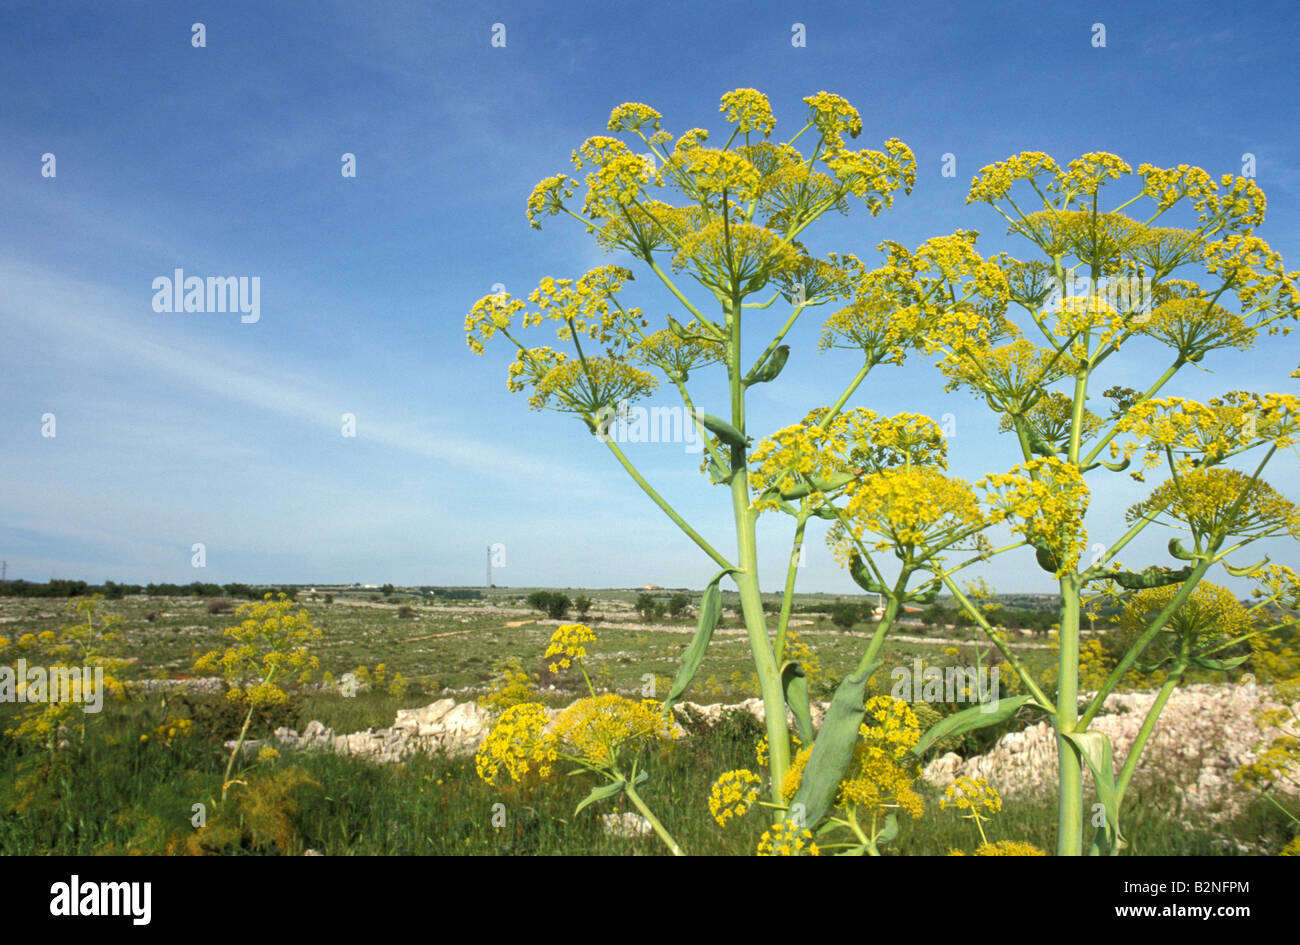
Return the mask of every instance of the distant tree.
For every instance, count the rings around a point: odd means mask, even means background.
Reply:
[[[674,594],[668,603],[668,614],[674,618],[679,618],[685,613],[690,603],[688,597],[682,593]]]
[[[584,595],[579,595],[574,601],[574,607],[580,616],[585,618],[593,604],[592,600]]]
[[[641,614],[642,618],[647,620],[654,619],[655,601],[652,595],[644,593],[638,596],[635,605],[635,609]]]
[[[923,612],[920,618],[921,623],[926,627],[933,627],[941,625],[947,625],[951,619],[951,614],[946,608],[939,606],[932,606]]]
[[[570,608],[571,602],[567,595],[560,592],[542,590],[533,592],[526,599],[527,604],[545,613],[553,619],[562,619]]]
[[[860,615],[859,607],[853,603],[845,602],[840,602],[835,604],[831,614],[831,619],[834,624],[844,630],[849,630],[858,622]]]
[[[391,596],[395,591],[395,587],[391,583],[387,583],[381,587],[381,593],[386,597]]]

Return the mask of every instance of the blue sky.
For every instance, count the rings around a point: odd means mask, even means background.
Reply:
[[[1017,250],[989,207],[964,203],[969,180],[982,166],[1022,150],[1044,150],[1063,162],[1089,150],[1113,151],[1133,164],[1199,164],[1214,174],[1240,172],[1243,153],[1253,153],[1270,208],[1261,234],[1295,267],[1300,259],[1300,162],[1293,41],[1300,19],[1291,3],[1255,3],[1227,15],[1210,3],[924,4],[831,3],[473,4],[48,3],[8,3],[0,14],[0,180],[0,553],[14,579],[481,584],[488,543],[506,547],[498,584],[566,586],[700,586],[714,570],[572,417],[528,411],[524,398],[505,391],[506,348],[476,358],[463,343],[464,312],[498,283],[525,295],[543,275],[572,276],[608,261],[576,224],[528,228],[523,202],[539,178],[570,169],[567,156],[625,100],[658,108],[669,131],[721,127],[718,97],[741,86],[769,94],[784,138],[803,125],[803,97],[824,89],[846,96],[863,115],[862,148],[899,136],[920,162],[916,191],[875,219],[860,209],[809,230],[809,248],[872,257],[882,238],[911,244],[961,228],[982,231],[982,248]],[[945,395],[934,368],[920,364],[874,372],[853,404],[954,418],[953,470],[972,478],[1015,462],[989,411],[965,394]],[[749,433],[766,433],[833,399],[858,366],[848,352],[814,353],[822,308],[791,334],[794,355],[780,382],[753,390]],[[680,443],[626,447],[651,480],[721,548],[733,547],[727,502]],[[1174,384],[1171,392],[1204,397],[1235,388],[1290,390],[1300,344],[1288,337],[1218,361]],[[191,275],[259,277],[260,320],[245,324],[237,313],[154,312],[152,281],[179,268]],[[1000,590],[1050,590],[1051,580],[1023,555],[993,563],[982,573]],[[1093,500],[1100,541],[1144,489],[1118,475]],[[800,589],[854,592],[820,540],[811,541]],[[778,586],[790,524],[777,518],[762,527],[765,586]],[[628,294],[653,317],[682,310],[642,277]],[[1280,457],[1272,484],[1300,498],[1294,455]],[[1153,349],[1132,350],[1115,367],[1153,377]],[[356,154],[356,179],[340,175],[342,154]],[[942,154],[956,156],[956,179],[940,176]],[[1277,544],[1274,559],[1298,565],[1293,546]],[[192,568],[193,543],[206,545],[206,568]],[[194,22],[206,26],[206,48],[190,45]],[[491,46],[493,23],[506,25],[506,47]],[[341,435],[342,414],[356,415],[356,437]],[[791,46],[792,24],[805,25],[807,46]],[[57,177],[40,174],[45,153],[55,154]],[[724,414],[706,383],[700,406]],[[1106,47],[1093,47],[1093,23],[1105,24]],[[54,414],[56,436],[42,436],[43,415]]]

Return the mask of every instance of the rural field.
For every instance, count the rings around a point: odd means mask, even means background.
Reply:
[[[398,712],[449,699],[488,706],[494,721],[505,707],[527,700],[562,709],[587,693],[580,673],[550,670],[542,654],[561,621],[525,603],[538,589],[374,589],[323,587],[290,589],[321,635],[311,647],[321,660],[315,683],[289,687],[286,702],[256,712],[247,738],[277,752],[243,752],[229,809],[221,805],[223,769],[244,714],[227,701],[220,677],[203,678],[193,667],[203,653],[223,649],[244,599],[134,594],[94,601],[93,620],[111,620],[124,688],[74,737],[66,727],[59,751],[35,749],[12,736],[24,706],[0,705],[7,736],[0,759],[0,850],[5,854],[513,854],[663,854],[658,838],[607,829],[601,815],[636,812],[624,801],[596,803],[574,813],[589,788],[573,777],[489,785],[477,774],[472,753],[414,746],[399,760],[282,745],[272,735],[277,727],[303,732],[314,720],[341,734],[389,728]],[[722,621],[678,712],[682,736],[645,749],[643,763],[655,776],[643,790],[677,840],[697,854],[751,853],[766,826],[756,817],[719,831],[707,801],[719,773],[752,764],[764,727],[738,704],[753,694],[753,667],[734,601],[724,601]],[[597,636],[583,665],[597,692],[663,696],[694,633],[694,603],[677,617],[667,614],[677,591],[552,589],[590,605],[583,621]],[[1251,788],[1237,786],[1210,811],[1199,811],[1159,778],[1141,786],[1142,815],[1128,830],[1134,854],[1228,855],[1277,853],[1290,839],[1288,818]],[[815,658],[805,658],[813,701],[828,699],[875,625],[819,612],[871,604],[867,597],[797,594],[791,627]],[[990,651],[969,628],[942,624],[918,612],[897,628],[892,661],[910,672],[914,660],[940,667],[988,661]],[[892,852],[935,856],[972,847],[972,830],[954,811],[941,809],[942,788],[919,783],[925,815],[904,824]],[[56,633],[78,619],[77,598],[0,596],[0,641],[10,641],[7,656],[21,651],[23,636]],[[1006,799],[995,821],[998,834],[1047,848],[1055,830],[1054,797],[1040,792]],[[1030,721],[1013,717],[930,751],[976,756]],[[1051,666],[1055,631],[1017,633],[1013,648],[1035,671]],[[1021,599],[1003,615],[1046,613],[1043,601]],[[868,694],[888,695],[896,677],[881,672]],[[194,822],[196,803],[219,814],[199,828]],[[917,710],[944,713],[962,708],[939,701],[923,708],[918,693]]]

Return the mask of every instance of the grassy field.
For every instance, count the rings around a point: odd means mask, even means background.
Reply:
[[[541,656],[558,620],[548,619],[522,602],[531,589],[497,590],[482,601],[430,602],[413,595],[319,590],[317,594],[300,593],[298,603],[324,633],[316,648],[324,670],[336,678],[358,667],[386,664],[389,676],[399,671],[426,693],[479,690],[493,680],[504,657],[517,656],[528,673],[538,675],[540,686],[578,694],[581,677],[557,677],[549,672]],[[135,595],[103,602],[101,612],[122,617],[120,629],[134,663],[131,673],[141,679],[193,674],[194,661],[203,653],[224,646],[223,630],[236,622],[233,613],[209,614],[210,599]],[[570,613],[566,620],[585,622],[596,630],[600,643],[588,662],[606,687],[628,692],[642,690],[646,674],[671,678],[694,630],[694,616],[646,622],[632,607],[637,591],[587,591],[596,603],[585,619]],[[742,623],[732,609],[736,602],[724,600],[724,618],[687,699],[714,701],[751,696],[753,667]],[[843,632],[822,614],[795,614],[791,626],[817,652],[823,696],[859,658],[873,627],[865,623]],[[891,659],[904,666],[917,656],[937,661],[953,646],[959,654],[947,658],[965,665],[975,661],[972,630],[927,629],[915,622],[896,629],[890,649]],[[55,598],[0,598],[0,634],[13,639],[67,624],[66,600]],[[1030,666],[1047,659],[1042,637],[1017,643]],[[833,601],[826,595],[796,595],[796,608]]]
[[[300,853],[310,848],[325,854],[660,854],[664,849],[654,837],[626,839],[603,834],[598,814],[624,809],[606,801],[573,815],[591,785],[587,778],[556,778],[544,785],[491,787],[477,779],[472,760],[417,756],[400,765],[382,765],[320,753],[292,753],[244,767],[226,808],[218,804],[226,754],[220,745],[238,734],[243,712],[220,698],[168,689],[113,702],[89,724],[87,736],[52,754],[6,738],[0,751],[0,853]],[[433,602],[412,594],[321,588],[298,598],[324,635],[314,648],[331,677],[383,663],[389,679],[400,671],[412,684],[400,698],[378,688],[347,698],[331,685],[298,693],[287,704],[257,717],[249,736],[263,735],[279,724],[301,729],[314,718],[342,733],[389,726],[397,709],[423,705],[442,695],[468,699],[493,685],[506,659],[517,658],[547,703],[564,706],[583,691],[580,675],[549,673],[541,657],[556,623],[521,603],[529,589],[495,589],[482,601]],[[642,792],[689,853],[751,854],[764,825],[760,814],[722,831],[709,817],[706,801],[712,780],[727,769],[754,765],[753,749],[762,732],[750,716],[738,715],[663,749],[646,763],[655,776]],[[119,631],[132,661],[126,676],[141,679],[191,676],[196,657],[228,642],[222,631],[238,622],[233,612],[211,613],[209,599],[130,596],[102,602],[100,612],[120,617]],[[665,688],[693,631],[693,617],[646,622],[633,609],[637,591],[585,592],[596,600],[587,622],[600,638],[587,664],[597,686],[638,694],[651,674]],[[1232,825],[1196,825],[1150,812],[1173,808],[1154,797],[1131,827],[1132,853],[1199,855],[1244,852],[1223,837],[1249,837],[1251,852],[1274,852],[1291,838],[1286,820],[1272,808],[1256,805]],[[739,700],[753,695],[752,666],[740,622],[730,610],[686,699],[702,703]],[[824,697],[861,653],[872,626],[840,630],[822,615],[800,614],[794,626],[821,663],[812,694]],[[972,828],[928,793],[924,818],[905,822],[893,852],[936,855],[976,846]],[[908,665],[915,656],[939,663],[974,664],[971,630],[926,630],[917,623],[899,628],[887,665]],[[0,634],[12,640],[68,624],[67,599],[0,598]],[[1054,798],[1008,803],[990,837],[1022,839],[1050,849],[1055,830]],[[1031,666],[1044,666],[1052,654],[1042,637],[1018,639],[1020,654]],[[192,719],[191,735],[172,738],[154,729],[167,717]],[[958,747],[978,751],[1018,721]],[[213,817],[202,834],[190,823],[198,803]],[[0,727],[7,728],[20,707],[0,703]],[[878,690],[889,691],[889,674],[877,673]],[[797,605],[822,603],[806,594]]]
[[[55,756],[21,752],[8,745],[0,762],[0,855],[172,853],[243,854],[300,854],[309,849],[327,855],[528,855],[579,854],[662,855],[665,848],[653,837],[623,838],[604,835],[598,815],[628,807],[599,803],[575,815],[573,810],[591,787],[589,779],[558,777],[537,785],[491,787],[477,779],[472,761],[418,756],[401,765],[381,765],[320,753],[290,754],[245,768],[225,810],[217,804],[224,760],[217,731],[203,727],[191,738],[138,740],[161,715],[156,699],[113,708],[85,741]],[[753,746],[762,733],[751,716],[738,715],[660,751],[645,761],[653,776],[642,793],[689,854],[751,855],[765,824],[758,813],[720,830],[710,818],[706,804],[710,783],[723,770],[753,764]],[[1276,852],[1291,837],[1286,819],[1262,802],[1232,823],[1210,827],[1150,812],[1128,826],[1133,853],[1148,855],[1230,855],[1243,852],[1224,837],[1249,837],[1252,853]],[[934,790],[926,790],[926,811],[917,822],[905,818],[897,841],[886,854],[943,855],[955,849],[970,853],[979,842],[972,827],[953,811],[940,810]],[[1055,830],[1054,798],[1042,797],[1030,802],[1010,801],[988,829],[991,839],[1016,838],[1050,850]],[[343,720],[368,711],[391,716],[392,700],[343,699],[331,694]],[[206,806],[208,831],[194,829],[195,803]]]

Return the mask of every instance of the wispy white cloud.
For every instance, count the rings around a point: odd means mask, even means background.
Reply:
[[[56,344],[47,349],[81,362],[110,362],[124,371],[171,379],[191,390],[333,430],[337,435],[340,425],[340,403],[357,401],[359,397],[328,392],[322,379],[312,377],[308,364],[285,368],[291,357],[278,351],[272,369],[267,358],[248,356],[232,345],[220,346],[205,337],[201,353],[168,339],[138,318],[113,317],[105,312],[138,310],[146,296],[125,297],[118,290],[95,286],[6,259],[0,261],[0,281],[7,289],[0,299],[0,313],[10,325],[46,336]],[[372,411],[358,408],[358,437],[435,460],[444,465],[493,479],[565,482],[572,487],[596,489],[599,482],[581,468],[558,463],[445,428],[436,418],[415,414],[410,421],[370,419],[392,413],[377,406]]]

